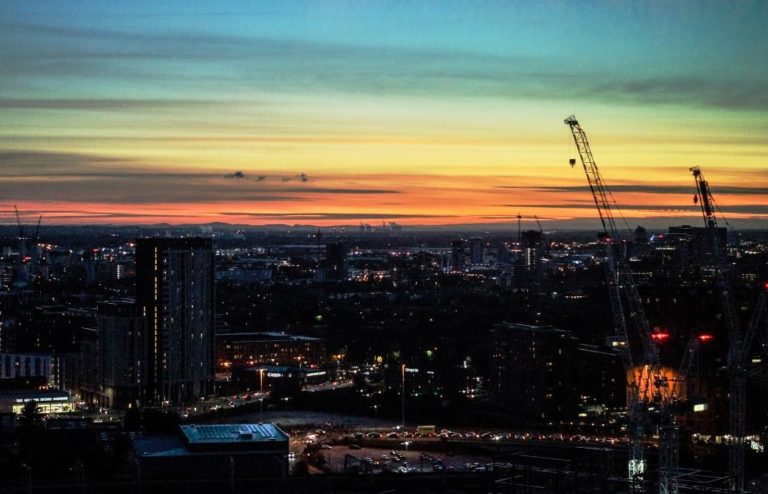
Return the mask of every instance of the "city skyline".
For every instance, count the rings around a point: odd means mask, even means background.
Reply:
[[[117,2],[10,2],[0,5],[0,104],[4,117],[0,125],[0,223],[15,223],[13,205],[25,215],[44,215],[47,223],[156,223],[311,224],[322,226],[390,221],[405,225],[456,225],[514,222],[518,215],[553,223],[593,224],[594,206],[581,170],[566,166],[577,154],[563,118],[574,112],[589,134],[600,168],[627,218],[690,224],[700,215],[692,201],[695,188],[688,167],[701,166],[719,200],[724,216],[741,226],[768,227],[768,130],[767,5],[759,2],[614,3],[430,2],[283,2],[279,5],[195,2],[136,2],[127,7]]]

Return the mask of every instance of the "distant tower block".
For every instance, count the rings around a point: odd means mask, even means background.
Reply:
[[[483,264],[484,258],[484,250],[483,239],[478,237],[470,238],[470,260],[472,264],[479,265]]]
[[[522,233],[522,251],[524,264],[526,271],[535,272],[541,259],[543,236],[542,232],[534,230],[527,230]]]
[[[465,248],[463,240],[456,240],[452,242],[451,257],[451,269],[454,271],[459,271],[463,270],[466,258]]]

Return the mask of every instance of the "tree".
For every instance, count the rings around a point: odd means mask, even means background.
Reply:
[[[35,401],[29,401],[24,404],[21,414],[22,423],[29,426],[38,425],[40,422],[40,415],[38,403]]]

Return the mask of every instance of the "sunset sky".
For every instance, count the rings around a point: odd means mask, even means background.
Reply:
[[[509,222],[519,214],[561,224],[565,220],[598,221],[582,170],[567,165],[577,155],[564,117],[574,113],[584,126],[601,169],[624,213],[631,221],[671,224],[698,221],[689,166],[700,165],[725,216],[737,225],[768,228],[768,2],[380,1],[235,2],[191,1],[4,1],[0,2],[0,222],[12,222],[13,204],[28,218],[43,214],[45,223],[201,223],[350,225],[386,221],[417,225]]]

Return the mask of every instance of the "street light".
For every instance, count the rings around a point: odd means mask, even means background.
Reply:
[[[401,390],[402,394],[401,419],[401,425],[404,430],[405,427],[405,371],[406,367],[405,364],[401,364]]]
[[[263,401],[264,397],[263,390],[263,381],[264,369],[263,367],[259,369],[260,381],[260,400],[259,398],[260,406],[260,418],[259,420],[261,424],[263,421]]]

